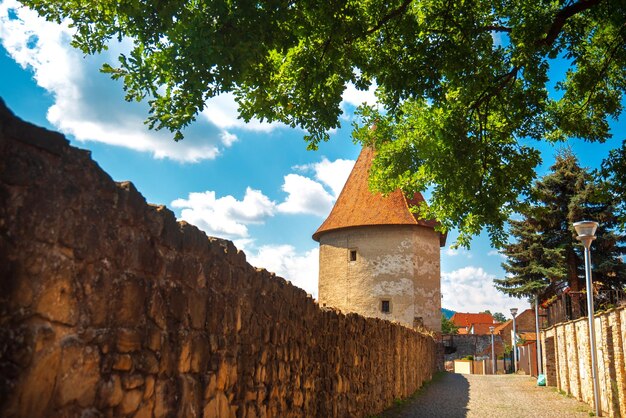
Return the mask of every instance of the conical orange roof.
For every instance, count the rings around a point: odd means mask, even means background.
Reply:
[[[384,197],[381,193],[372,193],[369,188],[368,179],[374,153],[372,148],[363,148],[330,214],[313,235],[313,239],[317,241],[323,233],[333,230],[352,227],[380,225],[418,225],[433,228],[437,225],[437,221],[419,219],[418,215],[410,212],[409,207],[424,201],[423,195],[416,193],[412,199],[408,199],[401,190],[397,190]],[[445,245],[445,236],[441,236],[441,246]]]

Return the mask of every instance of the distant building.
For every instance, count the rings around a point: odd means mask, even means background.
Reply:
[[[399,322],[409,327],[423,326],[436,331],[441,331],[440,254],[440,247],[445,245],[446,237],[435,230],[436,222],[431,220],[422,220],[408,208],[425,200],[419,192],[409,199],[399,189],[387,196],[371,192],[368,184],[369,172],[374,154],[371,148],[363,148],[349,177],[329,216],[312,236],[320,244],[319,303],[346,312],[355,312],[365,316],[381,318]]]
[[[535,335],[535,317],[533,309],[527,309],[516,316],[516,330],[519,338],[521,334],[531,335]],[[503,341],[507,343],[510,347],[512,344],[513,320],[511,319],[496,326],[494,333],[502,336]]]
[[[488,313],[461,313],[457,312],[450,319],[454,325],[458,328],[458,334],[462,335],[466,334],[485,335],[490,334],[489,327],[497,325],[492,315]]]

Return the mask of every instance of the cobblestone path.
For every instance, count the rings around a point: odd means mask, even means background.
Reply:
[[[559,417],[589,417],[592,409],[586,404],[560,394],[552,387],[537,387],[535,379],[528,376],[518,375],[465,375],[449,373],[441,373],[409,400],[400,402],[392,408],[379,415],[382,418],[404,418],[427,417],[431,418],[458,417],[483,418],[495,417],[500,418]]]

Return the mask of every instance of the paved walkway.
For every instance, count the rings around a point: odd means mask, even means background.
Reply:
[[[379,416],[383,418],[405,418],[427,417],[431,418],[458,417],[481,418],[513,418],[544,417],[548,418],[587,417],[592,409],[586,404],[560,394],[552,387],[538,387],[534,378],[521,375],[465,375],[450,373],[443,373],[438,375],[416,395],[410,399],[402,402]]]

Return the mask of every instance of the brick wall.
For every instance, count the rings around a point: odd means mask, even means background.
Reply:
[[[432,337],[389,322],[323,310],[303,291],[269,272],[253,268],[231,242],[207,236],[192,225],[176,222],[173,213],[163,206],[148,205],[131,183],[116,183],[91,160],[89,152],[70,147],[64,137],[17,120],[0,102],[0,417],[136,416],[226,417],[369,416],[417,390],[436,368],[436,347]]]
[[[541,340],[544,348],[543,359],[548,385],[556,387],[593,406],[594,398],[591,365],[590,343],[587,317],[556,325],[541,332]],[[597,346],[598,372],[600,391],[600,404],[605,416],[617,417],[626,415],[626,373],[624,355],[624,346],[626,338],[626,307],[621,307],[596,315],[595,326]]]

